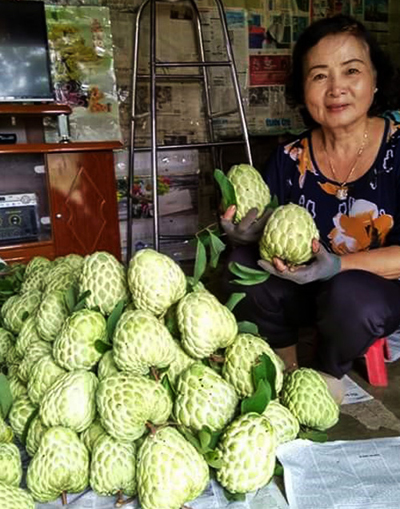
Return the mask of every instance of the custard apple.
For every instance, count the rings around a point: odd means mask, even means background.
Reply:
[[[7,425],[0,414],[0,443],[9,443],[13,441],[13,432],[10,426]]]
[[[109,376],[119,373],[120,371],[116,365],[114,360],[113,351],[109,350],[104,353],[99,362],[97,368],[97,374],[99,381],[100,381]]]
[[[100,359],[102,354],[98,351],[95,345],[97,340],[104,342],[108,342],[106,321],[103,315],[95,310],[83,309],[73,313],[64,323],[60,333],[53,344],[53,353],[55,361],[63,368],[70,371],[78,369],[84,369],[89,370],[97,364]]]
[[[29,376],[27,391],[28,389],[28,394],[32,402],[39,405],[45,393],[60,376],[66,373],[64,369],[57,365],[50,354],[42,356],[32,367]]]
[[[176,396],[174,404],[174,415],[179,423],[194,430],[199,431],[204,427],[208,427],[212,431],[218,431],[223,429],[233,418],[238,402],[238,397],[233,386],[224,380],[220,375],[210,368],[199,362],[196,362],[187,368],[179,377],[176,387]]]
[[[176,262],[166,255],[159,253],[152,249],[143,249],[135,253],[130,261],[128,271],[128,285],[133,298],[134,303],[137,308],[149,311],[158,316],[163,315],[169,307],[180,300],[186,294],[186,278],[183,271]]]
[[[4,304],[1,309],[1,314],[5,328],[16,334],[20,332],[25,319],[26,319],[26,315],[34,315],[39,307],[42,293],[38,290],[32,290],[21,295],[17,294],[10,297]]]
[[[220,303],[216,297],[206,290],[199,290],[188,294],[178,303],[177,312],[178,323],[181,334],[181,342],[184,349],[191,357],[199,359],[207,357],[220,348],[225,348],[232,344],[238,332],[238,328],[236,320],[232,312],[225,306]]]
[[[174,359],[175,350],[172,338],[168,330],[153,314],[148,311],[142,310],[125,311],[117,323],[113,338],[113,355],[116,366],[122,371],[124,371],[139,375],[144,375],[148,374],[151,367],[162,368],[168,367]]]
[[[277,395],[281,389],[283,381],[283,372],[284,366],[283,362],[275,353],[265,340],[258,336],[253,335],[249,333],[241,333],[236,336],[234,343],[225,350],[225,360],[222,373],[224,378],[234,387],[240,398],[250,397],[255,390],[252,379],[252,368],[255,366],[260,355],[265,354],[270,358],[275,368],[276,373],[275,386]]]
[[[309,368],[301,368],[285,375],[284,380],[283,387],[280,395],[281,403],[290,410],[293,415],[297,418],[300,424],[317,430],[324,431],[333,426],[338,422],[339,416],[339,407],[329,392],[326,382],[318,372]]]
[[[9,386],[13,399],[14,400],[20,397],[20,396],[27,395],[27,386],[21,381],[17,375],[18,374],[14,374],[12,375],[8,375]]]
[[[29,349],[30,345],[34,342],[40,341],[40,337],[37,331],[36,313],[27,317],[23,323],[20,332],[16,338],[15,347],[16,354],[20,357],[23,358]]]
[[[245,493],[259,489],[266,485],[271,479],[274,472],[276,456],[276,439],[274,430],[268,419],[256,413],[250,412],[239,417],[226,428],[217,447],[218,455],[221,464],[216,473],[217,479],[223,487],[232,493]]]
[[[84,257],[80,255],[73,253],[71,253],[61,258],[63,259],[58,261],[61,261],[68,266],[74,271],[78,273],[80,273],[81,272],[84,260]]]
[[[22,468],[21,459],[18,447],[12,443],[0,443],[0,481],[12,486],[19,487],[22,477]]]
[[[65,292],[60,290],[53,290],[48,292],[47,292],[40,304],[37,316],[37,325],[36,323],[37,332],[42,340],[51,342],[55,340],[61,330],[62,326],[69,315],[69,311],[65,299]]]
[[[44,433],[37,451],[29,464],[27,472],[27,485],[34,498],[42,503],[56,500],[63,492],[78,493],[84,490],[89,485],[89,454],[84,444],[79,440],[78,435],[72,430],[58,426],[51,428]]]
[[[31,343],[19,366],[17,374],[20,379],[23,383],[27,383],[28,379],[29,379],[31,374],[31,370],[36,363],[40,359],[44,356],[50,355],[52,351],[52,347],[50,343],[45,341],[39,340]]]
[[[180,509],[186,502],[196,499],[205,489],[209,482],[209,469],[205,460],[189,442],[175,429],[171,427],[165,427],[148,436],[138,451],[137,468],[137,477],[139,498],[142,509]]]
[[[1,365],[6,362],[6,357],[9,350],[14,343],[14,337],[10,332],[5,329],[0,327],[0,365]]]
[[[56,426],[61,426],[70,428],[78,433],[84,431],[93,421],[96,414],[95,395],[98,383],[97,377],[91,372],[84,370],[76,370],[62,375],[55,381],[44,395],[41,402],[40,409],[40,416],[44,425],[49,427]]]
[[[79,293],[82,294],[87,291],[91,291],[86,300],[86,307],[91,308],[98,307],[101,313],[105,315],[109,315],[120,301],[128,299],[128,292],[125,268],[112,254],[104,251],[99,251],[85,257],[83,264],[79,282]]]
[[[39,269],[42,270],[45,268],[49,269],[52,263],[50,260],[42,256],[34,256],[28,263],[25,270],[25,275],[24,273],[25,278],[31,274],[33,272]]]
[[[258,171],[252,166],[248,164],[233,165],[227,174],[227,176],[234,188],[236,199],[236,209],[235,222],[240,222],[249,210],[256,207],[258,211],[257,217],[260,217],[271,200],[271,196],[269,188]]]
[[[132,441],[141,437],[146,432],[146,423],[157,425],[164,424],[170,416],[172,408],[172,402],[167,391],[161,384],[142,376],[120,373],[103,379],[99,384],[96,396],[97,407],[101,422],[106,431],[117,440],[127,440]]]
[[[274,400],[269,402],[266,408],[263,412],[262,415],[266,417],[274,428],[277,444],[280,445],[284,443],[295,439],[299,433],[300,427],[299,423],[295,416],[289,411],[289,409],[280,404],[278,400]]]
[[[98,494],[104,496],[110,496],[121,492],[130,497],[136,493],[136,447],[134,443],[126,442],[120,442],[104,433],[96,442],[91,455],[90,476],[90,487]]]
[[[319,239],[319,233],[315,223],[311,215],[304,207],[291,203],[277,207],[270,217],[264,229],[262,237],[259,244],[261,258],[271,262],[274,257],[282,259],[287,265],[297,265],[302,264],[310,260],[313,254],[312,249],[312,239]]]
[[[57,290],[64,292],[70,288],[78,289],[78,283],[79,273],[72,269],[68,264],[64,263],[53,263],[50,268],[46,276],[45,281],[45,285],[44,294]]]
[[[89,427],[80,434],[80,438],[88,449],[89,453],[92,453],[95,442],[102,436],[107,434],[98,418],[96,418]]]
[[[15,435],[21,440],[27,423],[33,413],[37,410],[37,406],[32,403],[27,395],[23,395],[14,400],[9,413],[8,418],[12,429]]]
[[[187,368],[195,362],[197,361],[189,356],[182,348],[180,342],[173,340],[174,348],[174,355],[173,360],[170,364],[168,369],[166,373],[171,384],[175,386],[178,380],[179,375]]]
[[[25,443],[27,453],[32,457],[34,456],[37,451],[41,441],[43,435],[48,429],[42,422],[39,415],[36,415],[32,420],[29,426],[26,438],[26,445]]]
[[[45,283],[45,279],[51,265],[50,262],[46,264],[37,265],[34,269],[28,271],[27,268],[24,275],[24,279],[21,285],[20,292],[22,294],[32,290],[39,290],[41,293],[44,289]]]
[[[29,492],[23,489],[18,487],[12,486],[3,482],[0,482],[0,505],[1,509],[35,509],[35,504],[34,500]]]

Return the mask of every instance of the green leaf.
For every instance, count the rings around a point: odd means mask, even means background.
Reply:
[[[104,342],[100,340],[96,340],[94,344],[95,348],[98,353],[103,354],[112,349],[112,345]]]
[[[252,365],[251,373],[253,385],[254,388],[257,388],[260,381],[267,381],[267,364],[260,359],[253,367]]]
[[[161,381],[161,385],[166,389],[172,401],[174,401],[175,400],[176,392],[173,387],[169,379],[168,374],[164,374]]]
[[[230,262],[228,266],[229,270],[235,275],[239,277],[245,278],[251,276],[264,276],[267,272],[263,270],[254,269],[238,263],[236,262]]]
[[[252,278],[244,279],[235,279],[231,281],[231,282],[244,286],[250,286],[263,283],[264,282],[269,279],[270,274],[265,272],[265,276],[257,276],[259,277],[253,276]]]
[[[197,244],[196,257],[194,270],[193,283],[193,287],[197,284],[205,272],[207,261],[206,249],[204,245],[199,238],[197,240]]]
[[[210,242],[210,265],[212,268],[216,268],[218,264],[219,259],[222,252],[225,250],[226,246],[215,234],[210,231],[209,230]]]
[[[246,297],[246,294],[244,293],[232,293],[229,297],[229,298],[225,305],[230,311],[232,311],[238,303]]]
[[[228,266],[229,270],[235,275],[241,279],[234,279],[233,282],[242,285],[248,286],[265,282],[270,276],[268,272],[261,270],[254,269],[240,264],[235,262],[231,262]]]
[[[30,426],[33,420],[39,413],[39,408],[34,409],[26,421],[23,432],[21,437],[21,441],[24,446],[26,443],[27,435],[29,431]]]
[[[268,208],[276,209],[279,205],[278,199],[276,195],[274,195],[271,200],[267,207]]]
[[[198,436],[200,443],[202,451],[206,452],[206,451],[210,450],[209,445],[211,441],[211,434],[210,430],[205,427],[198,432]]]
[[[126,304],[126,301],[122,298],[115,306],[113,310],[109,316],[107,320],[107,330],[108,338],[111,340],[113,336],[117,323],[121,316],[123,311]]]
[[[73,312],[75,307],[77,303],[77,292],[74,286],[71,286],[65,291],[64,295],[64,299],[67,307],[70,314]]]
[[[276,368],[270,356],[265,353],[260,355],[259,361],[264,367],[264,371],[266,374],[264,380],[268,381],[271,388],[271,399],[275,399],[277,395],[276,392]],[[258,379],[256,384],[253,386],[257,388]]]
[[[79,310],[83,309],[86,305],[86,301],[89,296],[92,293],[90,292],[92,291],[88,290],[84,292],[78,297],[78,298],[75,306],[73,310],[73,312],[79,311]],[[91,309],[93,310],[100,311],[99,305],[94,308]]]
[[[2,372],[0,375],[0,409],[1,415],[5,420],[7,416],[12,405],[13,399],[8,379]]]
[[[299,433],[298,437],[302,439],[306,439],[310,440],[314,442],[323,443],[327,441],[328,440],[328,436],[326,432],[312,429],[308,428],[302,428]]]
[[[78,303],[82,301],[84,301],[91,295],[91,291],[89,290],[86,291],[82,293],[82,294],[78,296],[78,300],[77,298]]]
[[[276,463],[275,465],[274,474],[273,474],[274,476],[283,477],[284,473],[284,471],[283,467],[280,463]]]
[[[257,388],[253,395],[249,397],[242,400],[241,405],[241,415],[251,412],[255,412],[260,414],[264,411],[268,404],[271,399],[271,388],[268,382],[261,379],[258,384]]]
[[[242,322],[238,322],[238,332],[241,333],[247,333],[255,335],[259,335],[258,327],[255,323],[247,321],[240,321]]]
[[[231,502],[238,501],[245,501],[246,499],[246,494],[240,493],[232,493],[227,490],[224,487],[223,491],[225,498],[229,501],[233,501]]]
[[[210,451],[206,453],[205,452],[204,457],[209,466],[210,466],[215,469],[219,469],[223,466],[223,462],[222,458],[220,458],[218,451]]]
[[[190,443],[195,447],[197,451],[201,452],[201,444],[198,438],[195,437],[188,429],[183,426],[179,426],[178,429],[189,443]]]
[[[232,184],[225,174],[219,169],[215,169],[214,173],[214,177],[218,184],[220,188],[222,196],[222,204],[224,212],[230,205],[236,205],[237,203],[236,196],[234,188]]]

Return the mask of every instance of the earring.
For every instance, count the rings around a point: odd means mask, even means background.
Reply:
[[[375,93],[379,90],[377,89],[379,88],[375,87],[374,92]]]

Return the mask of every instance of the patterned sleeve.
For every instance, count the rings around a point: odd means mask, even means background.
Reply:
[[[400,245],[400,130],[393,136],[394,140],[392,145],[394,152],[394,158],[393,162],[395,174],[395,199],[396,203],[394,217],[393,216],[394,223],[393,227],[389,232],[385,240],[385,245],[389,246],[392,245]]]

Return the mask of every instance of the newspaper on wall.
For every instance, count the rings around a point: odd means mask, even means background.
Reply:
[[[213,124],[216,138],[233,137],[241,134],[240,121],[237,111],[238,107],[230,69],[223,67],[213,67],[208,70],[211,94],[211,108],[216,117]],[[238,80],[242,97],[246,97],[248,75],[247,71],[248,57],[248,43],[247,10],[239,8],[227,8],[226,17],[230,39],[232,44]],[[204,45],[208,61],[227,61],[227,55],[220,17],[217,9],[208,9],[200,11],[203,25]]]
[[[72,111],[70,118],[71,138],[75,141],[90,141],[121,140],[116,82],[113,63],[113,52],[109,11],[107,7],[67,6],[46,5],[46,16],[52,71],[56,100],[71,105]],[[54,130],[46,129],[47,141],[54,141],[55,137]]]

